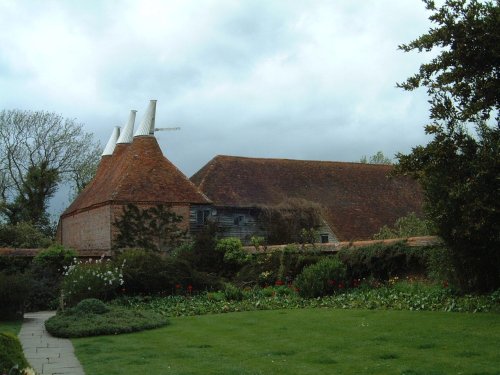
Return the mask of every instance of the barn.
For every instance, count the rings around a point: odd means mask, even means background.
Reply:
[[[264,207],[277,206],[290,199],[300,199],[321,207],[322,224],[317,233],[316,242],[329,242],[373,239],[373,235],[384,225],[391,225],[399,218],[413,212],[422,215],[422,193],[417,182],[404,176],[393,177],[390,173],[394,168],[390,165],[324,161],[254,158],[221,155],[214,158],[191,177],[191,181],[213,202],[212,218],[220,223],[226,235],[239,237],[247,244],[252,234],[266,234],[266,229],[259,225],[259,214]]]

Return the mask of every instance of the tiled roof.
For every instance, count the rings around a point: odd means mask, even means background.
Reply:
[[[95,177],[69,207],[63,212],[63,217],[73,213],[110,202],[123,203],[192,203],[206,204],[210,202],[185,175],[176,168],[169,160],[164,157],[155,137],[151,136],[135,137],[132,144],[117,144],[112,156],[102,159]]]
[[[323,216],[337,236],[342,241],[369,239],[384,225],[391,225],[399,218],[411,212],[422,214],[422,193],[417,183],[409,178],[388,176],[392,166],[359,163],[252,158],[225,156],[216,156],[190,179],[217,205],[243,207],[266,205],[276,205],[289,198],[302,198],[319,204],[324,208]]]

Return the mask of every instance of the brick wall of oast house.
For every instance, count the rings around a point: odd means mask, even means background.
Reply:
[[[61,237],[63,245],[69,247],[79,250],[89,249],[98,250],[107,250],[112,248],[114,240],[119,233],[113,224],[117,218],[121,215],[126,205],[120,204],[107,205],[95,208],[64,217],[61,221]],[[189,205],[176,205],[170,207],[173,212],[183,217],[183,221],[179,223],[179,227],[184,230],[189,230]],[[153,204],[136,204],[139,208],[144,209],[154,206]]]
[[[98,207],[66,216],[61,219],[61,239],[64,246],[76,249],[99,249],[106,250],[111,248],[111,237],[110,204]]]

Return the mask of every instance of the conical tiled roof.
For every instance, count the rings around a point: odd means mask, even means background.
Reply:
[[[134,136],[132,144],[118,143],[115,148],[112,157],[103,158],[94,179],[65,211],[62,217],[109,203],[128,203],[175,204],[179,203],[190,204],[209,204],[210,200],[198,190],[196,186],[164,156],[154,136]]]

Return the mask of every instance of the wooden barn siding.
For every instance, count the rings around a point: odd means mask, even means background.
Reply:
[[[221,236],[225,238],[230,237],[235,237],[240,239],[244,245],[251,245],[250,240],[252,236],[261,236],[265,237],[267,235],[266,231],[261,229],[257,219],[260,212],[258,208],[217,207],[206,205],[192,206],[190,210],[190,231],[191,235],[195,235],[201,231],[203,225],[197,224],[197,210],[210,210],[212,214],[210,219],[216,221],[222,230]],[[323,225],[318,229],[317,233],[316,242],[321,243],[321,234],[328,234],[330,243],[337,243],[338,240],[334,233],[323,219]],[[238,225],[235,224],[235,219],[243,215],[243,221]]]
[[[255,235],[264,236],[266,233],[259,229],[256,218],[258,214],[256,210],[251,208],[234,208],[206,206],[192,206],[190,210],[190,231],[193,236],[202,230],[203,226],[197,223],[197,210],[211,210],[211,215],[210,220],[216,221],[222,231],[221,237],[233,237],[240,238],[244,244],[250,244],[250,238]],[[243,215],[243,219],[239,225],[235,225],[235,219]]]

